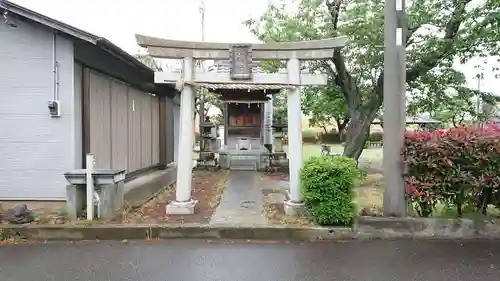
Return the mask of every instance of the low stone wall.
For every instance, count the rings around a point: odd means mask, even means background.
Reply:
[[[156,170],[152,172],[140,176],[135,179],[125,183],[124,190],[124,200],[128,205],[132,207],[141,205],[152,198],[156,194],[163,188],[174,183],[175,183],[177,170],[175,164],[170,164],[166,169],[160,170]]]
[[[0,225],[0,238],[4,239],[18,237],[36,240],[89,240],[158,239],[188,238],[205,239],[248,239],[265,240],[332,241],[356,239],[360,240],[373,239],[500,239],[500,220],[481,220],[477,221],[466,219],[405,218],[360,217],[354,227],[347,227],[292,226],[286,225],[217,227],[212,225],[196,224],[130,225],[103,224],[63,225]]]
[[[124,200],[126,204],[133,207],[142,205],[157,194],[163,188],[176,182],[176,168],[173,163],[163,170],[155,170],[139,176],[124,184]],[[68,210],[67,201],[21,201],[0,201],[0,223],[3,215],[7,210],[19,205],[25,204],[33,212],[35,216],[61,216],[65,214],[64,216],[68,216]]]
[[[432,218],[397,218],[375,217],[359,217],[354,230],[359,238],[406,238],[419,239],[423,238],[446,239],[477,239],[481,238],[494,239],[500,239],[500,220],[486,220],[456,219]]]

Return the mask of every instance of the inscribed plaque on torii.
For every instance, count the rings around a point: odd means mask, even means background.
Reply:
[[[231,79],[238,80],[248,80],[252,79],[252,65],[251,48],[251,44],[230,44],[230,75]]]

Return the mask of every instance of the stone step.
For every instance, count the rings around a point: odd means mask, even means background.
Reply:
[[[231,165],[229,170],[242,171],[256,171],[257,169],[256,170],[256,165],[250,166],[239,166]]]
[[[231,155],[230,158],[230,170],[251,170],[249,171],[257,170],[257,157],[248,155]]]

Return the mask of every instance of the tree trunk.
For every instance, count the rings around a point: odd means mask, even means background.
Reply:
[[[326,127],[326,126],[322,126],[322,128],[324,131],[325,135],[329,134],[328,133],[328,131]]]
[[[349,112],[351,119],[350,125],[347,129],[347,141],[344,151],[344,155],[357,160],[361,154],[366,138],[366,134],[377,113],[383,101],[383,71],[379,76],[372,92],[370,96],[370,100],[363,106],[357,83],[347,68],[346,62],[341,50],[336,49],[332,58],[333,68],[327,63],[325,65],[325,71],[335,78],[335,82],[342,90],[348,104]],[[460,27],[465,18],[467,4],[473,0],[466,0],[462,1],[453,1],[453,11],[449,20],[445,23],[446,31],[440,44],[439,51],[430,52],[406,71],[406,82],[414,81],[438,65],[443,58],[449,58],[453,56],[453,47],[455,43],[455,38],[459,35]],[[332,29],[337,30],[341,7],[344,1],[338,0],[324,2],[332,18]],[[405,41],[407,45],[413,33],[421,26],[414,26],[411,32],[407,32]]]
[[[339,140],[341,142],[343,142],[344,138],[344,133],[346,124],[341,125],[343,126],[338,126],[338,130]]]
[[[350,119],[351,118],[347,117],[342,121],[338,119],[335,120],[337,124],[337,127],[339,136],[339,140],[342,141],[343,141],[344,134],[346,127],[350,120]]]
[[[356,119],[352,119],[346,133],[346,143],[343,155],[354,159],[357,161],[362,153],[367,137],[370,127],[375,117],[374,114],[371,114],[367,116],[363,115]],[[379,109],[378,108],[372,110],[375,112]]]
[[[199,114],[198,109],[199,111],[199,103],[198,105],[199,99],[195,96],[194,100],[194,104],[195,108],[194,106],[193,116],[193,120],[196,120],[197,115]]]
[[[338,123],[337,129],[338,127],[338,132],[339,134],[343,134],[344,131],[347,124],[348,123]]]
[[[382,85],[380,81],[384,78],[379,77],[379,83],[374,89],[372,98],[364,107],[360,107],[356,110],[350,110],[350,118],[351,118],[346,134],[347,139],[343,155],[354,159],[358,160],[362,152],[370,130],[370,127],[377,115],[379,109],[382,103]]]

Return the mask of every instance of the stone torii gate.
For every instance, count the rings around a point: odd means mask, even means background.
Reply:
[[[155,83],[164,83],[175,84],[182,89],[181,100],[177,172],[176,199],[166,207],[166,213],[171,214],[193,214],[196,201],[191,197],[192,163],[191,155],[194,138],[192,113],[194,109],[194,99],[195,87],[217,88],[226,85],[238,85],[240,89],[253,86],[269,87],[284,86],[288,91],[288,147],[290,182],[290,200],[285,203],[285,211],[289,214],[295,214],[297,209],[303,206],[300,189],[299,173],[303,163],[302,151],[301,105],[300,86],[315,86],[326,85],[327,81],[326,75],[320,74],[300,74],[300,60],[321,60],[331,58],[335,49],[344,47],[347,37],[310,41],[254,44],[235,44],[171,40],[140,35],[136,35],[137,44],[145,48],[152,57],[183,60],[183,69],[181,73],[155,72]],[[194,73],[194,60],[227,60],[231,62],[231,73],[201,72]],[[252,73],[254,61],[271,60],[287,61],[287,73]]]

